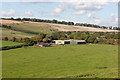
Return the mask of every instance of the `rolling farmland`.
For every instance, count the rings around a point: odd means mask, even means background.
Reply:
[[[2,20],[3,25],[4,24],[11,25],[13,29],[20,30],[22,31],[23,29],[23,33],[25,31],[35,32],[40,33],[40,32],[44,32],[48,33],[54,31],[82,31],[97,32],[119,32],[116,30],[110,30],[106,29],[94,28],[90,27],[76,26],[69,25],[57,24],[49,23],[37,22],[25,21],[23,22],[19,21],[15,21],[15,22],[12,20],[6,20],[8,21],[4,20],[6,21]]]
[[[72,45],[58,46],[54,46],[42,48],[34,46],[25,47],[8,50],[3,50],[2,53],[2,67],[3,65],[2,72],[3,78],[117,78],[118,76],[118,47],[117,45],[99,44],[85,44],[83,45]],[[20,21],[4,20],[2,20],[4,24],[12,27],[12,29],[10,29],[2,28],[1,33],[2,31],[2,37],[6,37],[10,38],[14,37],[19,38],[23,38],[27,37],[31,38],[31,37],[40,33],[45,33],[49,34],[54,32],[65,31],[88,31],[92,33],[97,32],[117,32],[117,30],[111,30],[96,28],[87,27],[58,24],[47,23],[37,22],[23,21],[25,22]],[[13,42],[7,41],[2,41],[2,46],[12,46],[22,44],[22,43]]]
[[[96,45],[93,44],[89,45],[85,44],[87,45],[71,45],[61,46],[51,47],[41,48],[33,46],[33,47],[22,48],[10,50],[3,51],[3,78],[10,78],[8,77],[15,78],[98,78],[96,77],[103,78],[117,78],[118,76],[118,46],[110,45],[104,45],[100,44]]]

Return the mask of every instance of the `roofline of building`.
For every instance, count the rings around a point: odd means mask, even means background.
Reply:
[[[52,40],[55,41],[70,41],[81,42],[87,42],[84,40],[80,40],[71,39],[67,40]]]

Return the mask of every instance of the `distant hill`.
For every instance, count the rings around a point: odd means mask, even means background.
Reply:
[[[38,32],[36,33],[42,32],[51,33],[49,32],[58,31],[81,31],[96,32],[118,32],[118,30],[112,30],[97,28],[88,27],[80,26],[69,25],[59,24],[48,23],[38,22],[24,21],[20,21],[8,20],[2,20],[2,24],[6,24],[12,26],[13,29],[21,31]]]

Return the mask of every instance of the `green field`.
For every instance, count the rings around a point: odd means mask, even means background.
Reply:
[[[12,37],[20,38],[29,37],[30,38],[35,35],[41,33],[39,32],[46,33],[51,33],[55,31],[57,31],[51,27],[52,26],[45,23],[21,23],[19,24],[4,24],[12,27],[12,29],[15,29],[16,31],[4,28],[2,28],[0,32],[2,33],[2,37],[4,38],[5,37],[13,38]]]
[[[23,37],[21,38],[26,37],[27,37],[31,38],[33,35],[34,34],[30,34],[18,31],[9,30],[9,29],[2,28],[1,33],[2,33],[2,37],[18,37],[16,38]]]
[[[87,44],[85,45],[68,45],[64,46],[48,47],[44,48],[34,47],[36,46],[32,47],[21,48],[3,51],[2,57],[3,65],[2,63],[3,67],[2,70],[3,78],[83,78],[81,77],[88,78],[98,78],[96,77],[105,78],[117,78],[118,72],[118,46],[110,45],[91,45],[93,44],[89,45]]]
[[[3,46],[1,47],[9,46],[13,46],[23,44],[23,43],[14,42],[8,41],[2,41],[1,40],[2,44],[0,47]]]
[[[24,32],[25,31],[33,32],[40,33],[41,32],[46,33],[50,33],[54,31],[55,29],[52,28],[51,25],[46,24],[48,23],[22,23],[20,24],[10,24],[8,25],[12,26],[13,29],[20,30]]]

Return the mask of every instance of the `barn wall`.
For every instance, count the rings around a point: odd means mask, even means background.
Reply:
[[[64,44],[64,41],[60,40],[54,42],[57,44],[60,44],[58,43]]]
[[[70,41],[70,44],[76,44],[78,43],[74,41]]]

